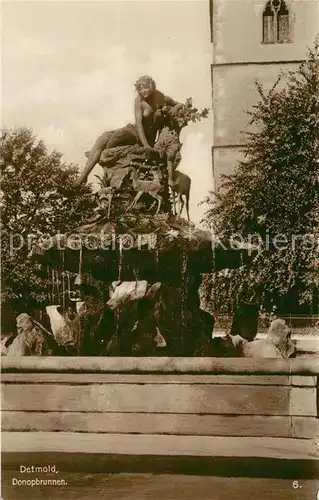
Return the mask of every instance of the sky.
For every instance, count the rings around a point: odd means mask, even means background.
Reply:
[[[208,0],[80,1],[2,1],[2,127],[28,126],[51,148],[63,153],[65,161],[79,164],[79,170],[83,169],[85,162],[84,152],[91,148],[95,140],[102,132],[123,126],[133,121],[134,82],[143,74],[149,74],[155,81],[158,89],[179,101],[192,97],[197,108],[212,107],[210,66],[212,59],[209,25],[209,4]],[[190,125],[183,130],[181,137],[183,143],[182,160],[179,169],[191,176],[192,182],[190,201],[191,218],[196,224],[200,221],[204,208],[198,206],[213,186],[211,150],[213,122],[211,113],[209,118],[200,123]],[[101,173],[101,168],[97,166],[88,179],[92,182],[95,173]]]

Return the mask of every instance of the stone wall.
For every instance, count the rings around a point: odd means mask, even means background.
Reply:
[[[2,449],[4,453],[60,452],[65,453],[101,453],[106,455],[210,457],[260,457],[280,459],[318,460],[315,442],[318,427],[317,388],[318,364],[314,358],[285,360],[266,359],[160,358],[30,358],[3,359],[2,368]]]

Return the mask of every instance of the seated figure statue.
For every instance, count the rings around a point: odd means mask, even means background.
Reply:
[[[246,342],[242,346],[243,357],[272,358],[287,358],[294,357],[296,353],[296,347],[294,343],[291,339],[291,330],[283,319],[275,319],[270,325],[266,339],[257,339],[250,342]]]
[[[241,357],[264,358],[283,358],[287,359],[296,356],[296,347],[294,343],[291,339],[291,331],[283,319],[275,319],[270,326],[266,338],[252,340],[252,333],[248,330],[239,332],[241,334],[228,334],[223,337],[214,337],[201,348],[195,355],[203,356],[224,357]]]
[[[84,182],[96,163],[100,164],[103,168],[105,173],[102,184],[103,193],[97,196],[99,205],[96,209],[98,219],[103,218],[105,211],[109,219],[127,211],[131,213],[133,208],[139,211],[148,211],[153,207],[154,203],[149,207],[149,196],[144,196],[144,192],[154,198],[157,205],[156,213],[170,211],[171,205],[176,215],[175,193],[177,196],[180,216],[184,205],[189,221],[189,201],[191,180],[187,175],[176,170],[181,159],[180,151],[182,146],[180,139],[181,130],[191,121],[196,121],[207,116],[209,110],[205,109],[200,112],[192,105],[192,99],[187,99],[184,104],[178,103],[156,90],[154,82],[148,77],[143,77],[135,84],[139,94],[136,100],[135,113],[136,125],[129,125],[116,131],[105,132],[97,141],[92,150],[86,153],[88,160],[84,170],[78,182]],[[169,200],[169,186],[171,192],[172,206]],[[127,203],[130,196],[131,202]]]
[[[157,120],[157,110],[162,106],[176,106],[176,101],[157,90],[154,80],[148,76],[143,76],[137,80],[135,86],[138,94],[134,102],[135,124],[129,124],[117,130],[104,132],[101,136],[99,136],[89,154],[87,162],[81,175],[78,181],[79,184],[86,181],[89,174],[93,168],[99,161],[103,150],[113,148],[120,146],[126,146],[139,145],[149,151],[153,148],[159,128],[159,123]]]

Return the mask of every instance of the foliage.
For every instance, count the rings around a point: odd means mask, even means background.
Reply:
[[[217,235],[233,240],[239,240],[258,244],[259,249],[246,264],[239,268],[216,273],[214,277],[213,289],[217,309],[231,309],[237,299],[260,301],[268,310],[275,304],[280,308],[286,300],[286,308],[304,304],[310,304],[319,288],[318,255],[319,215],[319,37],[313,48],[308,51],[307,60],[301,64],[297,71],[280,75],[271,90],[267,91],[259,81],[255,83],[260,99],[250,112],[250,123],[255,129],[247,134],[247,145],[243,148],[244,159],[238,163],[233,174],[223,176],[221,188],[217,194],[211,193],[207,200],[209,207],[203,219]]]
[[[172,116],[185,126],[190,122],[200,122],[203,118],[207,118],[209,114],[209,108],[204,108],[199,111],[198,108],[194,107],[193,103],[193,99],[191,97],[186,99],[185,103],[178,104],[172,108],[172,107],[165,105],[160,107],[160,112],[164,115]]]
[[[190,121],[194,122],[201,121],[202,118],[207,118],[209,113],[209,109],[207,108],[203,108],[200,112],[197,107],[196,109],[193,105],[193,101],[192,98],[187,98],[182,109],[181,114],[182,114],[184,118],[186,118],[188,122]]]
[[[27,243],[44,235],[52,236],[59,231],[62,233],[74,225],[81,222],[87,218],[93,204],[93,200],[90,188],[86,186],[76,186],[77,170],[74,165],[63,163],[61,154],[56,151],[49,152],[43,141],[37,139],[30,129],[24,128],[18,128],[5,131],[1,139],[0,149],[2,225],[1,229],[2,243],[2,303],[10,299],[25,306],[29,302],[45,302],[47,298],[47,283],[44,271],[39,264],[34,264],[27,259],[30,248]],[[21,249],[14,251],[13,246],[18,247],[23,240],[25,244]]]

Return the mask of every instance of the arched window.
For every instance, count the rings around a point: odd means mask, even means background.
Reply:
[[[274,13],[271,6],[271,2],[269,1],[266,6],[263,13],[263,42],[266,43],[274,43]]]
[[[289,13],[288,9],[284,0],[269,0],[267,3],[263,12],[263,43],[284,43],[290,41],[290,30]]]
[[[287,7],[284,1],[282,1],[278,12],[277,23],[277,34],[278,42],[281,43],[288,42],[290,39],[289,34],[290,36],[289,29],[289,12]]]

